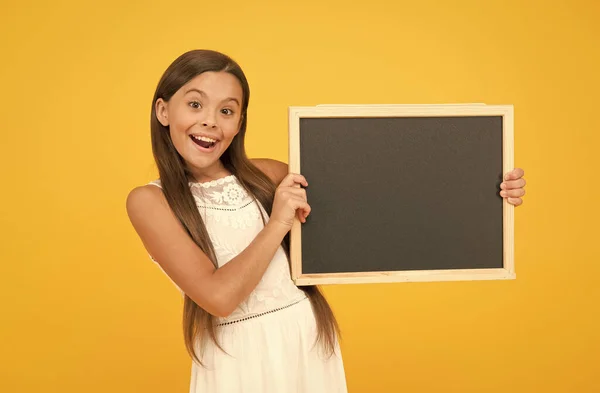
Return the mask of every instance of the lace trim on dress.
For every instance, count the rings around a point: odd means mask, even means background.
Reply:
[[[222,178],[214,180],[207,182],[190,182],[190,186],[194,187],[209,188],[219,185],[220,185],[233,182],[236,178],[235,175],[229,175]]]
[[[249,196],[245,189],[237,182],[233,182],[234,178],[233,175],[225,178],[207,183],[191,183],[190,187],[193,194],[209,204],[235,206],[241,204]]]

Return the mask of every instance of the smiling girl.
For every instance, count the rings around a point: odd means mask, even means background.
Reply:
[[[338,341],[339,329],[331,308],[316,286],[296,287],[290,277],[288,235],[295,218],[304,223],[311,210],[304,189],[309,184],[302,175],[289,173],[286,164],[270,159],[248,159],[244,146],[250,90],[245,76],[238,64],[226,55],[214,51],[196,50],[182,55],[171,64],[160,79],[152,102],[151,121],[152,148],[160,179],[132,190],[127,199],[127,209],[131,222],[148,252],[184,295],[184,335],[186,347],[193,360],[190,392],[332,393],[348,391]],[[501,189],[511,203],[520,204],[524,183],[521,170],[514,170]]]

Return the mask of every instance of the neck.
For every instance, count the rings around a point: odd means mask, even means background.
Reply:
[[[189,169],[196,182],[208,182],[214,180],[216,180],[231,174],[225,167],[222,162],[219,160],[210,167],[208,168],[199,168],[189,167]]]

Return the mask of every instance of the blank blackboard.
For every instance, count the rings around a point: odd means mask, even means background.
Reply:
[[[290,171],[303,174],[309,182],[307,193],[312,212],[305,224],[295,223],[291,233],[292,276],[297,285],[409,281],[509,279],[515,278],[513,256],[513,208],[499,196],[502,175],[513,167],[513,106],[474,105],[419,105],[290,107]]]

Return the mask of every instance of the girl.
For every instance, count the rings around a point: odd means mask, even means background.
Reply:
[[[330,393],[347,391],[344,369],[338,341],[339,329],[331,308],[317,287],[296,287],[290,277],[288,262],[288,235],[295,217],[304,223],[311,210],[303,187],[308,186],[307,180],[299,174],[289,174],[285,164],[269,159],[247,159],[244,146],[250,92],[247,80],[239,65],[226,55],[214,51],[196,50],[182,55],[170,65],[158,83],[151,110],[151,141],[160,179],[132,190],[127,199],[127,210],[132,224],[151,256],[184,294],[183,318],[185,345],[193,360],[190,392],[243,392],[282,393],[291,392]],[[514,170],[501,188],[511,203],[520,204],[524,183],[522,170]]]

